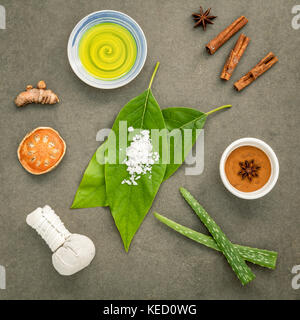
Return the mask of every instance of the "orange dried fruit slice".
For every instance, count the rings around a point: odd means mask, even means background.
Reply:
[[[46,173],[52,170],[59,164],[62,159],[64,155],[66,150],[66,146],[65,142],[57,131],[49,127],[38,127],[31,132],[26,135],[20,144],[17,152],[18,154],[18,158],[23,167],[29,172],[35,175],[38,175]]]

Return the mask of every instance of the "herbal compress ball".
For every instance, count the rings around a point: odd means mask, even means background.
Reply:
[[[91,239],[83,235],[77,234],[71,234],[65,227],[57,214],[47,205],[42,208],[38,208],[27,216],[26,220],[27,224],[37,231],[37,232],[45,241],[53,252],[52,261],[54,268],[62,275],[70,275],[74,274],[88,266],[95,256],[95,247]]]

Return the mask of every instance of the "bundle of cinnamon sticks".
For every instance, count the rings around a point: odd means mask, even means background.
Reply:
[[[244,53],[251,39],[243,34],[241,34],[238,39],[234,47],[231,51],[225,64],[221,74],[220,78],[228,81],[231,77],[233,73]],[[240,91],[246,87],[254,81],[261,75],[273,66],[277,61],[278,63],[278,59],[271,51],[254,67],[244,76],[240,79],[234,83],[234,87],[239,91]],[[225,43],[242,28],[249,22],[245,16],[241,16],[241,17],[237,19],[220,33],[206,45],[207,52],[212,55]]]

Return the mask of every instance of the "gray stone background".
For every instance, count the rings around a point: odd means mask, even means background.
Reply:
[[[0,299],[300,299],[300,290],[291,289],[292,267],[300,263],[299,201],[299,137],[300,31],[291,27],[292,7],[300,1],[276,0],[161,1],[121,0],[47,0],[1,0],[7,11],[7,30],[0,30],[0,65],[1,151],[0,264],[5,266],[7,274],[7,290],[0,290]],[[110,127],[122,106],[146,88],[155,64],[159,59],[161,65],[153,86],[153,91],[162,108],[173,106],[195,107],[205,112],[224,104],[233,104],[233,109],[210,116],[205,128],[205,170],[201,176],[185,176],[183,166],[175,175],[162,185],[151,210],[133,240],[130,251],[127,255],[108,208],[73,210],[69,209],[85,168],[98,145],[95,138],[98,129]],[[71,70],[67,57],[67,43],[69,35],[76,23],[87,14],[101,9],[114,9],[128,14],[142,26],[148,41],[148,57],[144,68],[138,77],[125,87],[110,91],[97,90],[81,82]],[[197,197],[233,242],[278,251],[278,265],[275,271],[251,265],[257,279],[243,288],[222,255],[189,240],[170,230],[155,219],[151,213],[155,210],[178,222],[205,233],[205,229],[177,191],[180,186],[185,186]],[[248,136],[259,138],[269,143],[279,157],[280,175],[278,183],[271,193],[259,200],[249,201],[238,199],[225,190],[219,177],[218,166],[222,152],[233,140]],[[46,203],[53,207],[71,231],[89,236],[95,243],[97,251],[95,259],[87,269],[71,277],[62,277],[52,268],[50,251],[44,242],[25,222],[26,215]],[[50,126],[58,130],[67,143],[67,153],[62,163],[50,174],[34,176],[26,172],[18,162],[16,150],[24,135],[38,126]],[[229,83],[221,82],[219,75],[227,56],[238,36],[230,40],[213,56],[209,56],[204,49],[206,43],[231,22],[242,14],[250,20],[243,31],[252,41]],[[61,102],[54,106],[31,105],[21,109],[14,106],[13,98],[29,84],[35,84],[42,78],[59,95]],[[270,51],[274,51],[280,62],[249,87],[239,93],[232,88],[234,83]],[[202,29],[193,29],[191,13],[198,10],[199,6],[212,7],[212,13],[218,17],[205,33]]]

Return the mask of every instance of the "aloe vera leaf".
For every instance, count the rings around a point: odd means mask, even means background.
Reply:
[[[211,234],[229,263],[231,267],[238,277],[243,285],[247,284],[255,278],[255,276],[240,255],[238,251],[234,246],[216,223],[208,214],[205,210],[189,192],[185,188],[180,188],[181,193],[185,199],[195,212],[202,222],[207,228]]]
[[[234,246],[238,251],[240,255],[243,259],[258,265],[272,269],[275,269],[276,265],[277,256],[277,252],[243,246],[234,244]],[[221,251],[214,239],[211,237],[195,231],[189,228],[179,224],[155,212],[154,215],[157,219],[172,229],[181,234],[192,240],[215,250]]]

